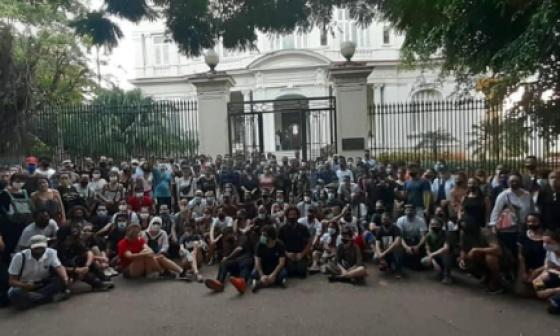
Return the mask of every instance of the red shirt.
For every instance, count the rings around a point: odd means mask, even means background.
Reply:
[[[134,212],[139,212],[141,208],[141,207],[145,206],[151,208],[153,205],[153,200],[151,197],[147,196],[143,196],[142,198],[138,198],[134,196],[129,196],[127,200],[127,202],[131,207]]]
[[[120,259],[120,263],[123,268],[126,268],[131,262],[131,260],[125,257],[125,251],[129,251],[132,253],[137,253],[141,252],[145,244],[145,240],[139,236],[136,240],[130,240],[127,238],[123,238],[118,244],[118,254]]]

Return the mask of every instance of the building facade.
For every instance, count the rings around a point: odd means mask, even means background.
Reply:
[[[447,99],[452,97],[455,87],[453,78],[440,78],[438,70],[412,69],[403,67],[400,62],[400,49],[405,37],[383,22],[374,22],[367,27],[361,27],[349,18],[347,10],[335,9],[333,19],[334,30],[327,32],[318,28],[306,33],[295,32],[284,36],[258,33],[257,50],[240,51],[224,49],[219,43],[215,50],[221,58],[216,70],[227,72],[236,82],[231,90],[246,100],[282,100],[288,98],[308,98],[330,96],[332,84],[328,75],[332,65],[345,60],[340,53],[340,46],[343,41],[353,41],[356,45],[356,51],[352,60],[374,67],[367,79],[368,105],[389,103]],[[149,22],[139,25],[133,36],[136,59],[135,74],[131,82],[145,94],[157,99],[196,98],[196,88],[188,80],[189,76],[209,71],[203,57],[186,57],[179,52],[176,45],[166,39],[164,25],[160,22]],[[301,126],[288,115],[277,116],[267,115],[264,121],[264,151],[291,151],[298,148],[282,136],[287,133],[296,136]],[[391,119],[386,118],[377,122],[373,121],[372,131],[368,138],[370,148],[382,144],[385,149],[393,146],[383,132],[387,123],[394,123]],[[412,133],[430,130],[430,126],[416,116],[406,123],[407,133]],[[315,126],[310,124],[310,128],[324,127],[325,131],[321,137],[330,137],[325,126]],[[435,114],[432,119],[439,118]]]

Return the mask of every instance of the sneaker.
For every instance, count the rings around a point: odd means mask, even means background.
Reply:
[[[199,283],[203,283],[205,279],[204,278],[200,273],[194,273],[193,278],[195,280]]]
[[[240,294],[244,294],[246,290],[246,283],[245,279],[237,277],[231,277],[230,279],[230,283],[236,288],[239,293]]]
[[[111,282],[103,282],[98,285],[99,286],[92,287],[92,290],[97,292],[108,291],[114,288],[114,284]]]
[[[321,271],[321,267],[318,265],[313,265],[308,268],[308,272],[311,274],[315,274],[320,272]]]
[[[208,263],[208,264],[206,265],[211,266],[214,264],[214,258],[211,258]]]
[[[222,292],[224,288],[224,285],[219,281],[215,279],[208,279],[204,281],[205,286],[215,292]]]
[[[71,290],[67,289],[62,292],[57,293],[52,297],[52,301],[53,303],[60,302],[66,300],[70,297],[70,291]]]
[[[281,281],[279,286],[282,288],[285,288],[283,289],[287,288],[287,279],[285,278],[283,278],[282,281]]]
[[[259,282],[257,279],[253,279],[252,282],[252,292],[255,293],[261,288],[260,280]]]

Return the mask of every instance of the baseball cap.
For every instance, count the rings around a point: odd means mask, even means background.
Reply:
[[[37,165],[38,163],[38,159],[34,156],[29,156],[25,159],[25,163],[28,164]]]
[[[41,248],[46,248],[48,245],[48,239],[43,235],[35,235],[31,237],[30,242],[30,247],[31,249],[38,248],[43,247]]]

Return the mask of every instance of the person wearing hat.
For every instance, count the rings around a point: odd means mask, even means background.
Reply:
[[[69,279],[65,269],[62,265],[55,250],[48,248],[48,238],[42,235],[36,235],[30,238],[30,247],[14,255],[8,270],[10,288],[8,291],[8,297],[12,305],[19,309],[26,309],[38,304],[61,300],[67,297],[65,290],[69,283]],[[50,272],[52,268],[54,275]]]

